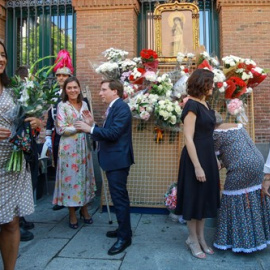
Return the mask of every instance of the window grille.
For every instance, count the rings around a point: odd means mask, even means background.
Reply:
[[[60,49],[67,49],[70,53],[73,61],[73,65],[75,65],[75,15],[72,6],[72,0],[29,0],[15,1],[13,0],[6,3],[7,12],[6,33],[6,45],[8,49],[9,64],[8,71],[9,75],[13,75],[18,66],[25,65],[29,66],[32,64],[39,58],[50,55],[56,55]],[[55,59],[46,59],[39,64],[42,66],[52,64]]]

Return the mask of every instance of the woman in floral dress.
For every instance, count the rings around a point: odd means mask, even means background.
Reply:
[[[62,205],[69,208],[69,228],[78,229],[78,223],[75,211],[75,207],[81,207],[80,214],[86,224],[94,223],[87,209],[87,204],[94,198],[95,192],[95,182],[92,158],[91,152],[87,138],[88,135],[80,132],[75,129],[74,124],[77,120],[82,120],[82,112],[88,109],[86,102],[84,102],[80,87],[79,81],[74,77],[70,77],[64,83],[62,95],[62,102],[58,104],[56,127],[57,133],[61,136],[58,155],[59,155],[56,176],[56,180],[53,200],[53,204]]]
[[[219,155],[223,165],[227,171],[225,183],[221,201],[221,206],[219,211],[217,232],[214,244],[215,247],[223,250],[230,249],[234,252],[242,252],[249,253],[266,248],[270,241],[270,198],[262,196],[262,183],[264,176],[263,170],[264,164],[264,160],[262,155],[255,145],[242,124],[224,123],[217,126],[214,132],[214,139],[215,149]],[[216,118],[218,123],[222,122],[222,118],[217,114]]]

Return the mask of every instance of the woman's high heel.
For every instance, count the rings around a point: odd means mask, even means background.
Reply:
[[[81,208],[79,212],[80,215],[80,219],[83,219],[85,224],[92,224],[93,222],[93,220],[91,216],[89,219],[86,219],[82,213]]]
[[[69,220],[69,227],[73,229],[78,229],[79,225],[78,226],[78,222],[74,224],[73,225],[70,221],[70,217]]]
[[[204,252],[200,251],[195,252],[197,251],[195,250],[200,250],[200,246],[199,243],[193,242],[188,239],[186,241],[187,246],[190,250],[193,256],[199,259],[204,259],[206,258],[206,254]]]
[[[214,253],[213,249],[210,247],[205,243],[205,245],[203,246],[201,241],[199,239],[199,243],[201,247],[204,252],[210,255],[213,255]]]

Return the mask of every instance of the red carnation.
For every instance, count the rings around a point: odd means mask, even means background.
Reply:
[[[217,84],[216,84],[218,88],[220,88],[224,85],[223,84],[222,82],[217,82]]]
[[[246,84],[241,78],[237,77],[230,77],[226,82],[228,86],[225,92],[225,98],[228,99],[237,98],[239,97],[246,92]]]

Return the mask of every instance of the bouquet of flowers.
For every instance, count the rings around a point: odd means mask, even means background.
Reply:
[[[239,98],[239,97],[247,92],[247,84],[241,78],[232,76],[234,77],[230,77],[226,82],[228,86],[225,92],[225,97],[226,99],[230,99]]]
[[[132,71],[129,77],[129,79],[130,83],[138,85],[142,85],[144,81],[144,75],[146,71],[144,68],[138,68],[140,67],[136,68],[136,66]]]
[[[150,116],[154,109],[154,105],[157,101],[158,100],[158,96],[153,94],[145,93],[143,92],[145,91],[141,91],[134,97],[130,99],[128,104],[132,113],[134,117],[147,121],[150,117]]]
[[[167,191],[164,196],[165,198],[165,205],[170,212],[173,212],[175,210],[177,201],[177,183],[174,183],[170,185]]]
[[[247,86],[252,88],[255,87],[261,83],[267,76],[267,74],[265,70],[259,67],[253,67],[251,70],[251,74],[252,72],[253,77],[248,80],[248,82]]]
[[[182,95],[187,95],[187,86],[188,74],[184,74],[186,75],[181,76],[179,80],[174,84],[173,88],[172,97],[180,99]]]
[[[184,220],[182,215],[178,215],[180,216],[174,214],[174,211],[176,207],[177,199],[177,183],[174,183],[170,185],[167,191],[164,196],[165,198],[165,205],[170,212],[170,216],[173,221],[178,221],[182,224],[186,224],[186,221]]]
[[[174,101],[174,102],[168,99],[164,99],[166,100],[159,100],[155,105],[155,114],[157,118],[157,125],[161,127],[179,130],[175,126],[180,123],[180,119],[182,111],[182,110],[178,102],[179,101]]]
[[[258,85],[265,79],[267,75],[265,71],[261,68],[257,67],[257,65],[254,61],[250,59],[246,59],[235,56],[230,55],[223,58],[224,66],[224,74],[226,75],[228,87],[226,91],[226,95],[225,97],[230,99],[240,97],[244,94],[252,93],[253,89],[252,88]]]
[[[151,84],[150,87],[150,93],[152,94],[156,94],[160,96],[170,97],[172,91],[173,85],[170,78],[168,74],[165,73],[158,77],[157,77],[156,81]]]
[[[128,52],[123,50],[112,48],[110,48],[106,50],[103,53],[103,54],[107,59],[108,61],[113,62],[119,62],[125,59],[125,58],[128,54]]]
[[[106,79],[116,79],[120,76],[120,72],[118,64],[114,62],[106,62],[102,64],[97,68],[96,67],[96,72],[103,75]]]
[[[29,122],[24,121],[26,117],[35,117],[40,118],[49,107],[56,102],[58,95],[59,88],[57,84],[49,84],[48,77],[56,64],[52,66],[46,66],[34,73],[35,66],[41,61],[47,58],[51,58],[53,56],[49,56],[38,60],[31,66],[28,77],[23,80],[17,76],[12,77],[10,87],[13,92],[14,102],[16,105],[14,109],[8,113],[14,124],[10,141],[14,144],[14,150],[7,166],[8,171],[20,171],[22,163],[22,153],[24,153],[26,160],[31,161],[31,147],[33,138],[37,135],[38,130],[31,130]]]
[[[157,59],[158,57],[157,53],[153,50],[149,49],[144,49],[140,52],[141,60],[142,58],[142,63],[145,69],[148,70],[156,72],[157,71],[158,63],[159,63]]]
[[[199,66],[202,64],[203,65],[207,63],[213,67],[214,67],[218,68],[219,64],[219,62],[216,57],[212,57],[208,54],[209,53],[205,51],[199,54],[197,63],[198,65]],[[199,68],[201,67],[197,67]]]
[[[242,124],[246,125],[248,121],[248,119],[245,113],[244,105],[242,101],[236,98],[231,100],[227,103],[227,108],[229,113],[234,116],[236,116],[236,120],[237,122],[241,122]]]

